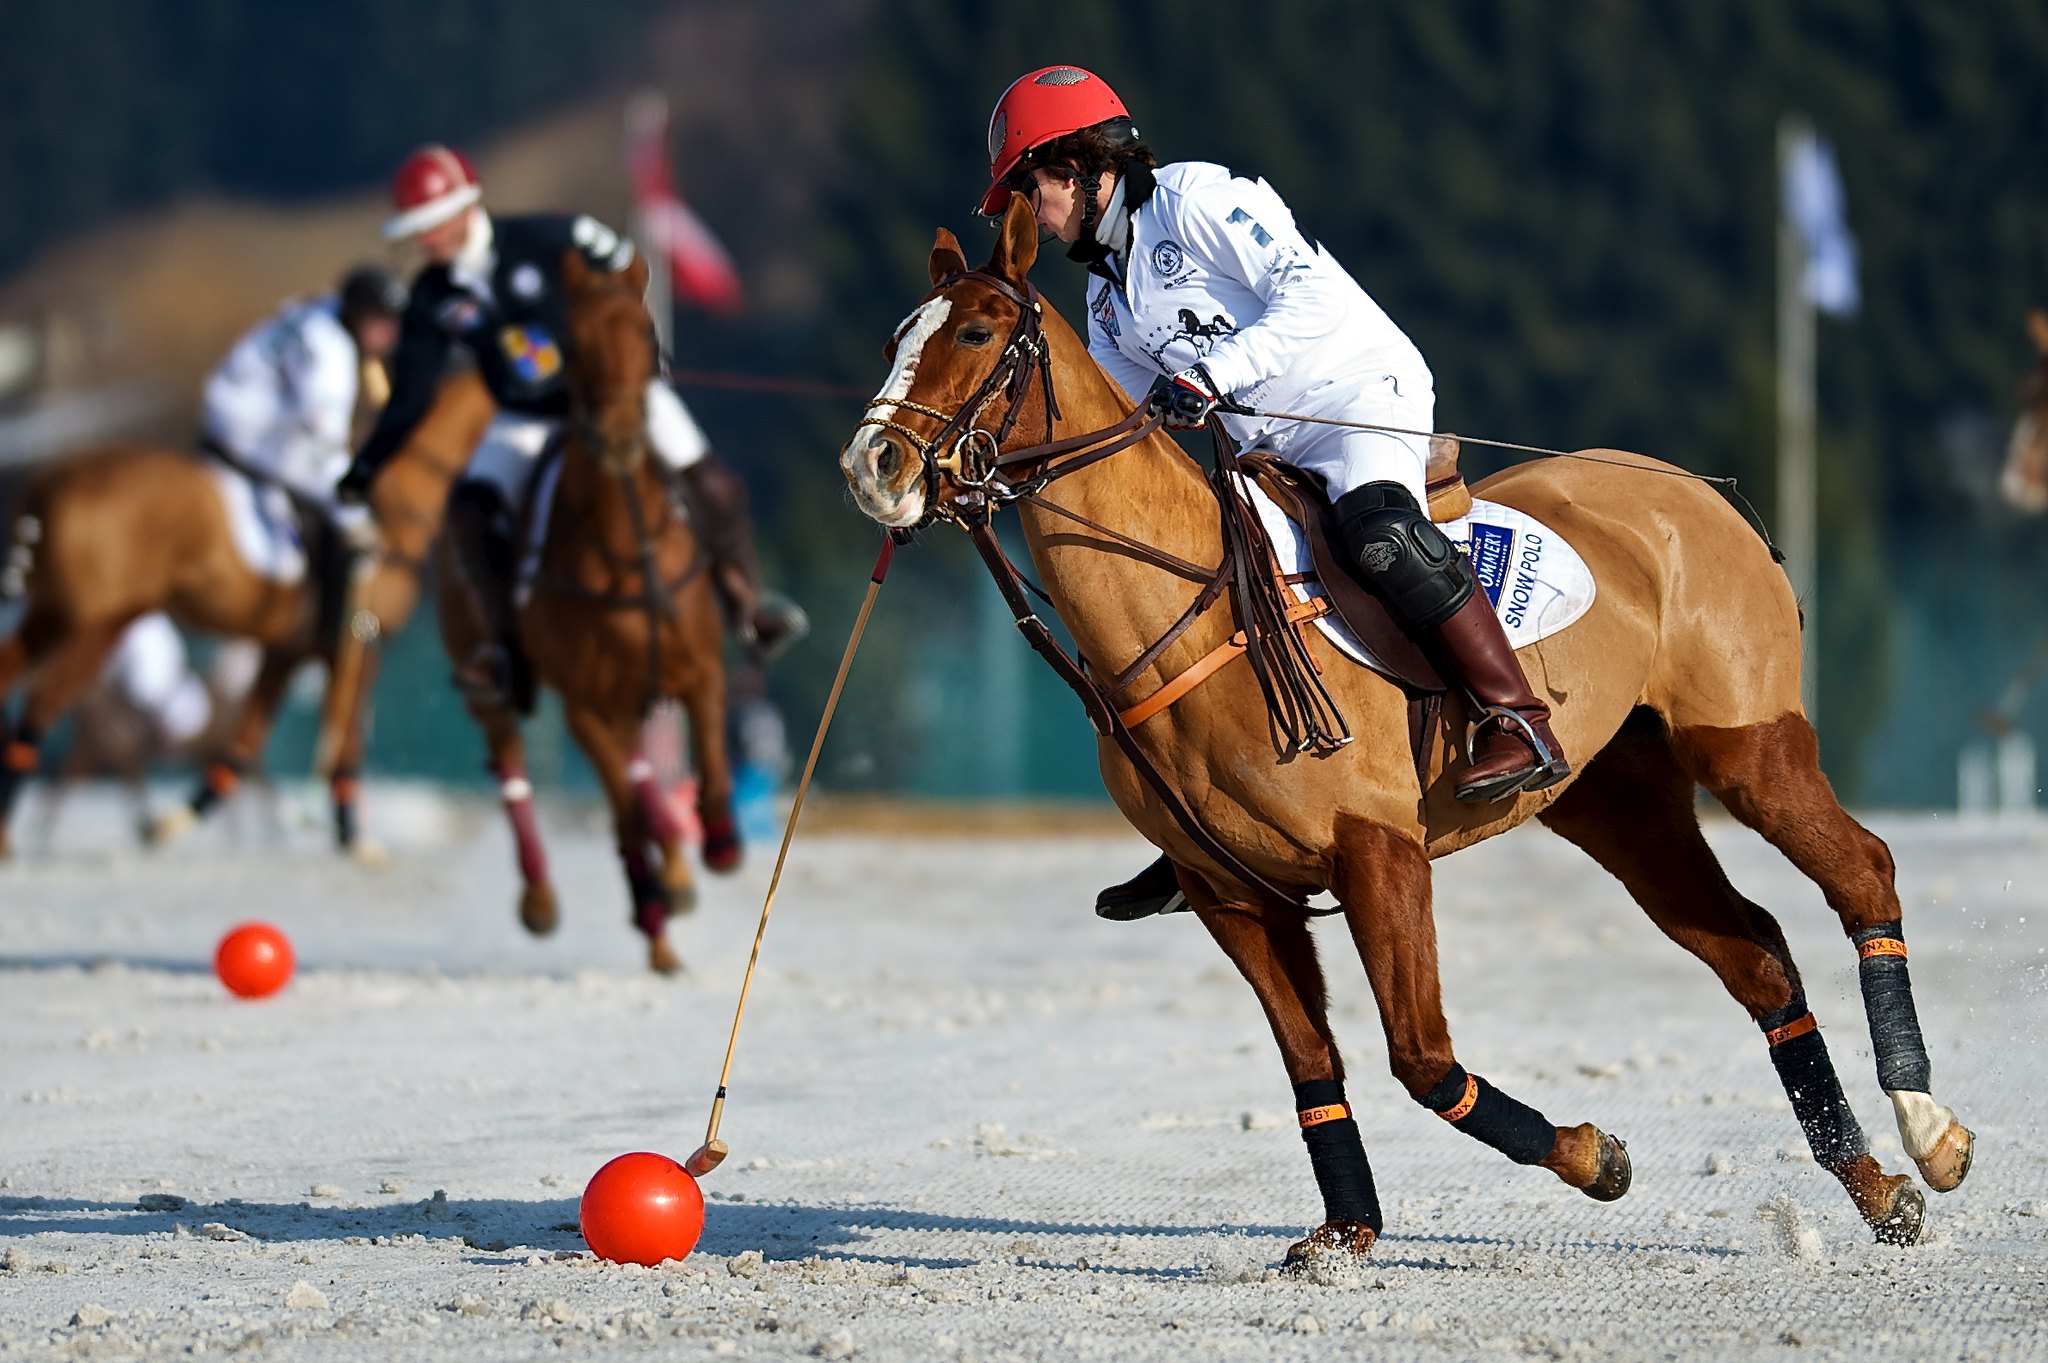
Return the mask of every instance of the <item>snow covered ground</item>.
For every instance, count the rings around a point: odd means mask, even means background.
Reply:
[[[395,849],[382,871],[333,860],[304,829],[278,839],[210,832],[154,858],[121,845],[117,801],[85,798],[47,851],[0,869],[0,1357],[158,1358],[239,1351],[286,1359],[762,1358],[905,1359],[1995,1358],[2048,1356],[2048,1155],[2040,1112],[2048,1006],[2048,825],[1878,819],[1897,854],[1937,1091],[1979,1134],[1977,1166],[1961,1192],[1930,1199],[1931,1243],[1905,1250],[1873,1246],[1835,1182],[1811,1165],[1756,1033],[1704,969],[1669,945],[1590,861],[1536,829],[1438,865],[1445,993],[1462,1060],[1561,1121],[1593,1120],[1630,1141],[1635,1190],[1603,1207],[1448,1131],[1393,1084],[1358,962],[1334,923],[1320,929],[1360,1114],[1390,1222],[1369,1268],[1337,1282],[1276,1279],[1273,1265],[1320,1210],[1277,1057],[1252,998],[1190,917],[1112,926],[1088,912],[1095,887],[1140,865],[1140,844],[1113,831],[1006,838],[824,834],[798,838],[743,1036],[702,1247],[686,1263],[648,1271],[593,1262],[575,1230],[577,1195],[602,1161],[633,1148],[688,1154],[699,1138],[772,849],[762,849],[675,931],[690,972],[673,981],[644,974],[604,831],[588,810],[547,811],[566,920],[557,938],[529,941],[515,928],[508,842],[487,808],[373,789],[373,817]],[[1833,1051],[1880,1158],[1908,1171],[1874,1079],[1849,950],[1815,891],[1751,836],[1725,823],[1711,830],[1737,881],[1785,923]],[[293,935],[302,971],[287,993],[261,1004],[229,1000],[208,971],[212,943],[231,922],[260,915]]]

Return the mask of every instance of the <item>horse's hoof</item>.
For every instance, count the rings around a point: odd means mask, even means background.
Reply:
[[[649,940],[649,965],[652,970],[663,975],[674,975],[682,970],[682,961],[665,937],[656,937]]]
[[[1952,1119],[1927,1157],[1915,1159],[1922,1179],[1931,1190],[1944,1193],[1953,1191],[1963,1182],[1971,1166],[1974,1150],[1974,1134],[1958,1122]]]
[[[1919,1242],[1925,1227],[1925,1196],[1905,1175],[1899,1175],[1885,1180],[1889,1184],[1897,1184],[1891,1190],[1887,1204],[1880,1213],[1869,1220],[1876,1243],[1908,1247]]]
[[[1580,1188],[1584,1194],[1597,1201],[1610,1202],[1618,1200],[1628,1192],[1632,1179],[1632,1166],[1623,1140],[1602,1131],[1599,1135],[1598,1171],[1592,1182]]]
[[[1378,1232],[1364,1223],[1346,1220],[1329,1220],[1290,1247],[1285,1256],[1283,1271],[1299,1273],[1328,1258],[1358,1260],[1368,1256],[1377,1239]]]
[[[370,869],[381,870],[390,866],[393,857],[387,847],[373,838],[360,837],[343,850],[344,854],[358,864]]]
[[[559,921],[558,899],[550,883],[540,882],[527,885],[522,893],[519,909],[519,920],[527,931],[535,936],[545,936],[555,931]]]
[[[664,890],[667,914],[671,917],[684,915],[694,911],[698,904],[699,895],[695,882],[686,880],[681,883],[665,885]]]
[[[735,820],[729,814],[704,821],[702,855],[706,866],[713,871],[722,874],[729,874],[739,869],[743,856],[743,845]]]
[[[181,804],[155,819],[146,829],[145,842],[152,847],[162,847],[178,840],[198,826],[199,816],[187,805]]]

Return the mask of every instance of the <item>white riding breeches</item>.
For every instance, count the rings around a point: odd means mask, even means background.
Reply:
[[[522,506],[541,455],[561,424],[561,419],[500,411],[487,428],[464,473],[465,481],[483,482],[493,487],[511,508]],[[646,390],[646,424],[649,448],[662,463],[673,469],[689,468],[709,453],[709,440],[674,390],[662,380],[653,379]]]
[[[1347,492],[1373,481],[1392,481],[1407,487],[1420,507],[1426,507],[1426,472],[1429,449],[1429,437],[1388,431],[1368,431],[1305,422],[1286,425],[1257,440],[1254,447],[1271,450],[1289,463],[1320,476],[1333,503]],[[1313,414],[1345,421],[1372,423],[1426,433],[1433,428],[1434,392],[1426,380],[1414,382],[1392,374],[1382,376],[1340,403],[1321,405]]]

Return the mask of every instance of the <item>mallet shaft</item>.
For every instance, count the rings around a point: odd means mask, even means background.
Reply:
[[[742,982],[716,1093],[710,1112],[704,1144],[684,1164],[695,1177],[716,1167],[725,1157],[729,1148],[718,1136],[736,1044],[767,925],[791,843],[822,748],[858,646],[893,557],[897,541],[888,536],[879,553],[866,594],[848,640],[803,769],[783,835]]]

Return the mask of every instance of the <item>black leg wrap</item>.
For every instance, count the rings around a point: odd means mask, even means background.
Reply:
[[[1518,1164],[1536,1164],[1550,1154],[1556,1143],[1556,1129],[1541,1113],[1500,1091],[1483,1078],[1469,1073],[1455,1062],[1441,1081],[1418,1101],[1454,1125],[1458,1130],[1494,1148]]]
[[[1869,1153],[1866,1138],[1846,1098],[1818,1027],[1802,995],[1795,994],[1789,1005],[1758,1020],[1769,1044],[1771,1059],[1817,1163],[1824,1169],[1835,1169],[1851,1159]]]
[[[1376,1234],[1384,1230],[1382,1211],[1358,1126],[1345,1101],[1343,1084],[1338,1081],[1309,1081],[1293,1086],[1302,1127],[1301,1132],[1323,1200],[1326,1219],[1357,1222],[1369,1226]]]
[[[1931,1092],[1931,1069],[1914,1006],[1901,922],[1893,921],[1859,931],[1852,937],[1859,953],[1859,978],[1881,1086],[1888,1091]]]
[[[40,733],[24,720],[10,731],[5,727],[4,716],[0,716],[0,820],[4,820],[10,815],[24,783],[40,767]]]

